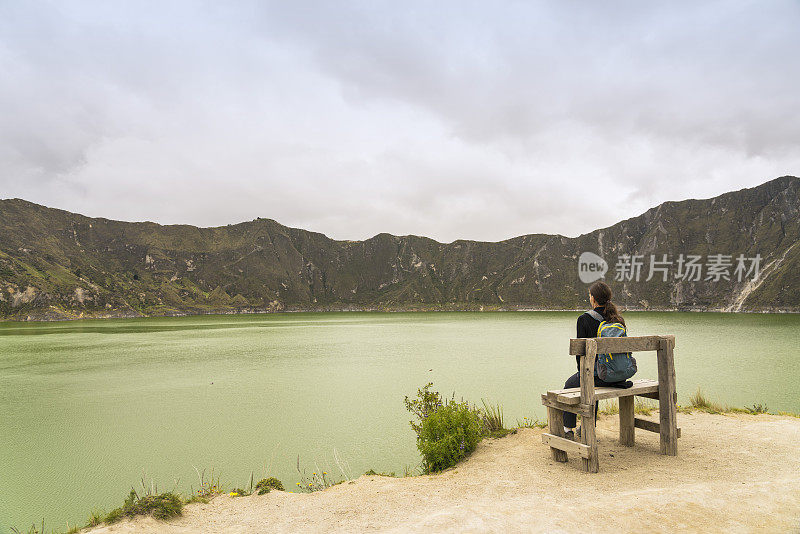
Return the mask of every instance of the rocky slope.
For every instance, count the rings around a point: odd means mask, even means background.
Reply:
[[[121,222],[69,213],[17,199],[0,200],[0,317],[19,319],[53,319],[92,316],[126,316],[258,311],[352,309],[572,309],[585,307],[587,285],[578,278],[578,260],[582,252],[594,252],[609,263],[605,277],[618,295],[617,301],[629,309],[669,309],[755,311],[800,311],[800,178],[787,176],[711,199],[662,203],[642,215],[575,238],[534,234],[495,243],[461,240],[445,244],[424,237],[381,234],[363,241],[336,241],[318,233],[286,227],[266,218],[217,228]],[[625,255],[642,256],[640,280],[616,268]],[[679,265],[680,256],[698,255],[702,270],[699,281],[681,275],[691,271]],[[720,279],[707,279],[716,254],[731,255]],[[739,254],[753,267],[750,259],[760,255],[759,274],[735,271]],[[656,270],[649,281],[651,255],[661,262],[665,253],[671,265],[661,264],[668,273]]]

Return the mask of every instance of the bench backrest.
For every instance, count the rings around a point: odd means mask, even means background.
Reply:
[[[586,354],[586,343],[587,339],[594,339],[597,343],[597,353],[601,354],[623,352],[658,351],[661,347],[662,341],[668,341],[674,349],[675,340],[674,336],[670,335],[664,336],[617,337],[595,338],[585,338],[571,339],[570,342],[569,354],[574,355],[581,356]]]

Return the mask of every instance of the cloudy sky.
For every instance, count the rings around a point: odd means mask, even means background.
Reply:
[[[0,0],[0,198],[16,197],[93,216],[210,226],[266,217],[341,239],[362,239],[380,232],[426,235],[445,242],[460,238],[496,240],[537,232],[574,236],[631,217],[663,201],[708,197],[800,171],[800,3],[795,1],[654,2],[492,1],[234,2],[52,2]]]

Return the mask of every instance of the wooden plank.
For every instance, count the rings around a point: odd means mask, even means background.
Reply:
[[[657,357],[659,381],[659,408],[660,430],[660,450],[661,454],[677,456],[677,420],[675,375],[673,350],[674,340],[663,339],[657,352]]]
[[[597,351],[597,341],[593,339],[586,339],[585,354],[580,359],[580,396],[581,404],[588,405],[593,407],[596,401],[594,382],[594,370]],[[590,413],[582,416],[581,429],[581,439],[584,445],[590,448],[590,455],[586,458],[582,458],[582,465],[585,471],[592,473],[598,472],[599,468],[598,449],[595,431],[595,411],[590,409]]]
[[[555,408],[562,411],[565,411],[582,415],[594,410],[592,406],[577,404],[565,404],[550,400],[547,395],[542,395],[541,397],[543,406]]]
[[[649,393],[658,393],[659,389],[658,385],[658,381],[650,379],[640,379],[632,381],[634,385],[630,388],[596,387],[594,388],[596,400],[601,400],[621,397],[625,396],[642,395]],[[576,404],[580,402],[581,393],[579,388],[572,388],[564,390],[555,390],[562,392],[552,397],[548,391],[548,398],[552,398],[556,402],[564,404]]]
[[[630,447],[634,446],[635,437],[634,416],[634,396],[625,396],[618,399],[619,407],[619,439],[621,445]]]
[[[583,458],[589,458],[591,451],[590,447],[580,443],[558,436],[546,433],[541,435],[543,443],[550,446],[552,450],[556,450],[564,455],[564,460],[565,462],[567,453],[576,454],[580,455]]]
[[[620,352],[657,351],[660,346],[660,342],[665,339],[670,340],[674,348],[674,336],[640,336],[638,337],[610,338],[579,338],[570,340],[569,354],[579,356],[585,354],[586,351],[585,346],[588,339],[595,339],[597,344],[597,353],[602,354]]]
[[[563,425],[563,412],[555,408],[548,407],[548,422],[550,434],[545,434],[542,436],[552,436],[565,441],[571,441],[563,438],[564,434]],[[551,454],[554,461],[561,462],[567,462],[567,450],[562,447],[551,446]]]
[[[635,427],[644,430],[660,434],[660,424],[653,421],[648,420],[639,418],[634,418],[634,423]],[[681,436],[681,429],[677,428],[676,434],[679,439]]]

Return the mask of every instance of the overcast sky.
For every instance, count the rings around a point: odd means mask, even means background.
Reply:
[[[265,217],[341,239],[362,239],[380,232],[425,235],[445,242],[459,238],[498,240],[529,233],[558,233],[572,237],[635,215],[664,201],[708,197],[800,171],[800,1],[651,2],[445,2],[282,2],[51,2],[0,0],[0,198],[16,197],[92,216],[212,226]]]

